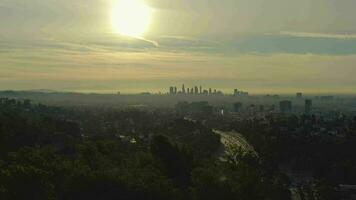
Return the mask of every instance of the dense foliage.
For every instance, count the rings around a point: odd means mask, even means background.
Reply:
[[[0,106],[0,199],[110,199],[145,200],[190,199],[194,200],[221,199],[239,199],[243,200],[264,199],[288,199],[290,195],[287,186],[288,182],[279,174],[269,173],[261,164],[258,158],[248,154],[236,152],[236,158],[227,158],[228,162],[222,162],[217,159],[220,146],[220,137],[200,123],[176,118],[173,113],[162,110],[147,111],[133,110],[123,110],[92,108],[68,108],[50,107],[42,105],[33,105],[28,101],[17,101],[9,99],[1,99]]]

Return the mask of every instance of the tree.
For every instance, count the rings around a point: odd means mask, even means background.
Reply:
[[[191,161],[187,152],[181,151],[177,146],[173,146],[168,140],[169,139],[163,136],[159,135],[154,137],[152,141],[150,146],[151,152],[162,164],[164,171],[166,172],[167,176],[171,177],[178,186],[183,187],[189,184],[190,180],[191,165]]]

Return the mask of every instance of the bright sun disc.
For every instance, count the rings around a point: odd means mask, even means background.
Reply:
[[[150,24],[152,12],[150,7],[147,6],[144,2],[144,0],[117,0],[116,4],[114,4],[112,12],[112,24],[114,31],[120,34],[129,36],[138,37],[142,36],[148,28]]]

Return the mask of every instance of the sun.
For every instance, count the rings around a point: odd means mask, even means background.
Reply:
[[[112,11],[111,15],[112,25],[114,32],[124,35],[128,36],[137,37],[141,37],[147,30],[149,26],[151,21],[152,11],[150,7],[145,4],[144,0],[115,0]]]

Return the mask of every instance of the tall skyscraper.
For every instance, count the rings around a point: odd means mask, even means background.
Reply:
[[[172,94],[170,95],[174,94],[174,87],[172,85],[169,89],[169,94]]]
[[[212,93],[212,88],[209,88],[209,95],[213,94]]]
[[[197,94],[199,93],[199,90],[197,86],[195,86],[195,90],[194,93]]]
[[[185,86],[183,83],[182,88],[182,93],[185,94],[186,93]]]
[[[305,114],[310,114],[312,111],[312,100],[308,99],[306,100],[305,101]]]
[[[292,103],[293,102],[289,101],[285,100],[287,101],[281,101],[280,104],[280,112],[284,113],[288,113],[292,112]]]
[[[199,91],[199,92],[201,95],[203,91],[202,90],[202,86],[200,86]]]
[[[174,87],[174,94],[177,94],[177,87]]]

